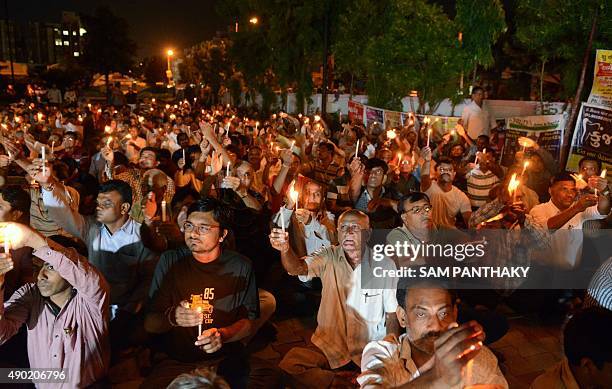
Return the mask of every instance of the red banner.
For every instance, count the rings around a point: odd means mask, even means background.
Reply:
[[[348,102],[349,118],[349,122],[354,123],[363,124],[364,109],[364,105],[360,103],[350,100]]]

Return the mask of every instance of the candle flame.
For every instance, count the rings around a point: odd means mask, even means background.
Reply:
[[[289,190],[289,196],[294,203],[297,203],[299,193],[296,189],[295,191],[295,179],[291,184]]]
[[[513,195],[520,184],[520,180],[516,179],[517,175],[516,173],[513,173],[510,180],[508,184],[508,191],[510,195]]]
[[[607,169],[603,169],[601,172],[600,177],[602,178],[606,178],[607,174]]]

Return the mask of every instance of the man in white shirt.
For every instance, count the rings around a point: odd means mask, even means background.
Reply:
[[[497,127],[495,119],[487,110],[483,108],[484,94],[483,88],[479,87],[474,87],[472,91],[471,102],[464,107],[461,118],[463,126],[466,130],[469,137],[474,140],[480,135],[490,135],[490,130]]]
[[[406,333],[398,337],[391,335],[382,340],[370,342],[364,349],[361,364],[362,373],[357,379],[363,389],[395,387],[410,388],[463,388],[474,385],[494,385],[499,388],[509,388],[507,383],[498,366],[496,356],[482,343],[485,338],[484,330],[477,322],[473,321],[457,326],[457,302],[454,293],[434,281],[417,281],[403,277],[399,283],[396,296],[399,305],[396,313],[401,326],[406,328]],[[470,367],[465,366],[470,359],[472,363]]]
[[[130,126],[129,133],[126,137],[125,150],[126,156],[130,162],[134,163],[138,163],[140,156],[140,151],[146,147],[147,143],[145,139],[139,136],[139,130],[137,126]]]
[[[438,164],[436,168],[437,176],[437,180],[432,180],[430,176],[431,150],[428,146],[422,149],[422,156],[424,160],[421,179],[421,190],[431,199],[433,221],[436,226],[440,228],[456,228],[456,218],[460,214],[466,226],[471,216],[471,205],[469,199],[466,194],[452,184],[456,174],[451,160],[447,157],[443,157],[438,160]]]
[[[610,212],[609,190],[607,180],[598,176],[589,177],[588,184],[591,188],[595,189],[597,194],[586,194],[577,198],[578,191],[575,180],[567,171],[558,174],[553,178],[549,191],[551,198],[547,203],[540,204],[532,208],[530,214],[539,225],[552,231],[552,255],[548,253],[539,256],[539,259],[545,262],[554,262],[551,264],[568,269],[572,269],[578,266],[581,258],[583,239],[583,231],[570,231],[575,229],[582,230],[584,221],[605,218]]]
[[[321,300],[317,317],[317,328],[311,339],[313,344],[307,348],[295,347],[288,352],[278,366],[292,377],[294,386],[314,388],[350,387],[346,374],[357,375],[363,348],[369,341],[382,339],[386,334],[397,333],[398,326],[395,311],[397,304],[395,297],[395,280],[389,277],[374,279],[369,277],[375,266],[387,270],[395,269],[393,262],[386,257],[374,262],[372,253],[365,243],[369,239],[371,232],[367,215],[358,210],[349,210],[340,215],[338,225],[339,245],[324,248],[303,258],[299,258],[288,243],[288,233],[276,228],[271,231],[270,240],[273,247],[281,252],[281,259],[283,266],[290,275],[298,275],[303,282],[313,277],[319,277],[323,285]],[[366,285],[362,285],[362,274],[369,279]]]

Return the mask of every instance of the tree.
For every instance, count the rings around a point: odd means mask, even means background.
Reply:
[[[94,15],[84,15],[83,20],[87,33],[85,36],[85,40],[82,59],[82,63],[90,70],[104,74],[106,83],[107,102],[110,101],[109,76],[110,72],[126,72],[132,67],[134,55],[136,51],[136,45],[129,36],[129,28],[126,20],[117,16],[107,7],[100,7],[95,11]]]
[[[565,160],[573,128],[584,92],[584,87],[587,67],[594,56],[594,48],[608,48],[612,42],[612,9],[606,0],[519,0],[517,8],[517,29],[516,38],[528,52],[537,55],[541,62],[541,84],[543,78],[545,65],[562,75],[563,95],[567,98],[574,97],[571,115],[566,125],[562,147],[562,164]]]
[[[473,69],[472,85],[476,80],[477,67],[482,66],[486,68],[490,67],[494,65],[493,46],[502,33],[507,29],[505,21],[505,15],[504,10],[499,0],[458,0],[456,6],[456,16],[454,20],[461,34],[460,51],[464,59],[464,70]]]
[[[143,75],[147,83],[154,85],[159,82],[164,82],[166,79],[166,64],[165,59],[160,56],[152,56],[144,59],[143,62]]]

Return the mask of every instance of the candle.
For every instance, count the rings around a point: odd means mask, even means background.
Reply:
[[[600,174],[600,178],[606,178],[607,174],[607,169],[603,169]],[[598,191],[596,188],[595,190],[595,194],[597,197],[598,193]]]
[[[295,206],[295,211],[299,210],[298,209],[298,204],[299,192],[293,188],[295,188],[295,181],[293,181],[290,187],[290,189],[289,194],[292,201],[294,202]]]
[[[360,140],[358,138],[356,145],[355,153],[355,157],[357,157],[359,152],[359,144]]]
[[[319,115],[315,115],[314,118],[315,122],[316,122],[320,121],[321,117]]]
[[[112,140],[112,136],[109,136],[107,140],[106,145],[108,148],[110,145]]]
[[[166,222],[167,220],[167,204],[165,200],[162,200],[161,204],[162,216],[162,222]]]
[[[401,165],[402,157],[402,153],[400,152],[398,152],[397,157],[398,161],[398,165]]]
[[[516,200],[516,192],[518,187],[520,183],[520,181],[516,179],[517,174],[513,173],[510,180],[508,184],[508,191],[512,199],[513,204]]]
[[[230,173],[230,163],[228,160],[226,170],[226,177],[229,177]]]
[[[46,174],[46,148],[43,144],[42,151],[42,173],[44,177]]]
[[[53,156],[54,152],[54,149],[55,141],[52,141],[51,149],[51,153]]]
[[[427,141],[426,146],[429,147],[430,143],[430,139],[431,133],[432,131],[430,127],[427,131]]]
[[[186,159],[185,150],[183,147],[182,151],[182,155],[183,163],[186,164]]]
[[[153,99],[151,100],[153,104],[157,101],[156,100],[155,98],[151,98]]]
[[[521,172],[521,177],[525,174],[526,170],[529,165],[529,161],[527,160],[526,160],[523,165],[522,174]]]
[[[258,128],[259,123],[260,122],[256,121],[255,126],[255,130],[259,129]]]
[[[285,227],[284,216],[283,211],[284,207],[281,207],[280,211],[280,215],[281,223],[282,232],[285,233]]]
[[[201,321],[198,325],[198,338],[202,333],[202,323]],[[196,309],[196,310],[198,313],[202,313],[202,309],[199,305]]]
[[[397,134],[396,133],[394,129],[390,130],[389,129],[386,133],[388,139],[392,140],[395,139]]]

